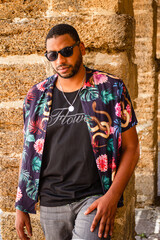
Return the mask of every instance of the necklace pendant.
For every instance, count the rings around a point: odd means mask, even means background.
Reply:
[[[70,111],[68,112],[73,112],[74,110],[74,106],[70,105],[72,106],[69,106],[68,110]]]

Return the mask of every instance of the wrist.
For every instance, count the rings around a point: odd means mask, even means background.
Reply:
[[[104,196],[106,196],[106,198],[110,197],[111,201],[112,201],[116,204],[118,204],[118,203],[120,199],[122,194],[121,194],[116,191],[113,190],[115,189],[110,188],[106,193]]]

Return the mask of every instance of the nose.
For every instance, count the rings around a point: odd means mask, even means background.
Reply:
[[[58,56],[57,60],[56,60],[58,65],[60,65],[66,62],[66,58],[59,53],[58,52]]]

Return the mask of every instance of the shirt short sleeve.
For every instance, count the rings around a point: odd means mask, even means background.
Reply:
[[[123,132],[129,129],[135,125],[137,125],[138,122],[133,107],[130,96],[129,97],[129,93],[124,83],[123,82],[123,86],[121,98],[121,126],[122,132]]]

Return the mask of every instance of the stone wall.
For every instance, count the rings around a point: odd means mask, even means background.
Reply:
[[[150,205],[155,203],[157,186],[157,114],[158,92],[158,79],[156,69],[156,41],[157,19],[157,1],[145,0],[134,0],[134,16],[136,21],[135,42],[135,58],[134,62],[137,66],[138,97],[136,100],[137,111],[137,116],[139,120],[138,130],[141,148],[141,156],[136,172],[136,182],[137,202],[137,206],[141,206]],[[158,46],[157,48],[157,54],[158,52]]]
[[[156,60],[155,62],[156,54],[156,43],[155,32],[156,22],[155,13],[156,9],[155,2],[148,0],[142,1],[134,0],[134,11],[136,22],[136,27],[135,50],[136,55],[135,62],[137,65],[137,77],[139,88],[138,87],[137,110],[137,116],[139,120],[139,135],[141,146],[141,156],[136,173],[136,179],[137,201],[141,206],[154,203],[155,196],[156,172],[157,141],[157,113],[156,109],[157,101],[157,96],[158,92],[157,90],[158,82],[156,74]]]
[[[156,51],[157,64],[158,80],[159,78],[158,82],[159,88],[158,86],[159,91],[158,96],[158,141],[160,144],[160,0],[157,3],[157,36]],[[159,147],[159,152],[160,150],[160,145]]]
[[[1,216],[1,231],[3,240],[13,240],[17,238],[14,226],[15,216],[14,204],[17,184],[19,161],[21,157],[23,136],[22,135],[23,124],[22,115],[22,108],[23,100],[27,92],[32,85],[40,81],[51,74],[51,68],[44,58],[45,47],[44,43],[46,34],[51,27],[58,23],[68,23],[73,25],[78,31],[86,46],[86,55],[84,59],[86,65],[115,74],[123,79],[128,87],[132,100],[136,100],[135,108],[136,107],[140,125],[139,129],[141,143],[143,139],[141,150],[143,151],[136,176],[137,182],[138,201],[143,203],[153,199],[153,187],[149,193],[144,189],[144,194],[140,194],[143,189],[139,185],[141,178],[146,181],[152,181],[148,184],[152,186],[154,175],[153,171],[155,154],[154,127],[155,82],[153,54],[153,48],[151,47],[153,40],[153,10],[149,1],[145,0],[144,7],[150,10],[144,10],[142,16],[139,9],[142,7],[141,1],[134,1],[134,6],[132,0],[85,0],[81,1],[71,0],[45,0],[41,1],[37,0],[0,0],[0,34],[1,38],[0,57],[1,82],[0,99],[1,120],[0,118],[1,137],[0,168],[1,172],[0,179],[0,207],[4,213]],[[135,203],[134,180],[133,176],[125,192],[125,207],[119,209],[116,218],[113,240],[134,240],[134,209]],[[44,236],[39,225],[39,213],[35,216],[32,216],[33,234],[34,233],[33,239],[43,240]],[[146,24],[146,20],[149,27],[148,31],[141,30],[141,24]],[[141,63],[140,51],[144,54],[145,64]],[[136,35],[136,44],[135,41],[135,28],[134,13],[137,20]],[[149,179],[145,178],[142,166],[146,169]],[[136,59],[134,63],[134,44],[135,42]],[[142,38],[147,38],[147,47],[145,44]],[[141,87],[138,92],[138,83]],[[145,13],[149,15],[149,20],[146,16]],[[152,170],[150,174],[148,167]],[[150,136],[151,140],[147,141]]]

